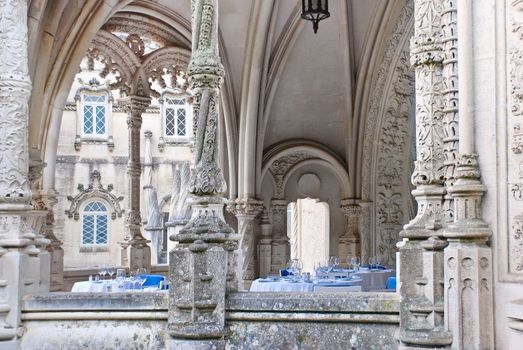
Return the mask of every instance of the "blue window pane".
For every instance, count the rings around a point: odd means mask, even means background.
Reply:
[[[105,95],[84,95],[84,102],[105,102]]]
[[[99,134],[105,134],[105,106],[96,106],[96,133]]]
[[[108,242],[108,234],[107,215],[99,215],[97,216],[96,227],[96,244],[107,244]]]
[[[177,110],[177,126],[178,136],[185,136],[186,134],[186,110],[181,108]]]
[[[103,212],[107,211],[106,206],[100,202],[91,202],[85,207],[84,211],[87,212]]]
[[[166,129],[165,130],[165,134],[168,136],[174,136],[175,134],[175,110],[172,108],[167,108],[165,111],[166,115],[165,124]]]
[[[86,134],[93,134],[93,108],[94,107],[86,105],[88,106],[84,106],[83,120],[84,132]]]
[[[82,244],[87,245],[93,244],[94,242],[94,234],[95,230],[94,221],[94,216],[92,215],[86,215],[83,217],[82,238]]]

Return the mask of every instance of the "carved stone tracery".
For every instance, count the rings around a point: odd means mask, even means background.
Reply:
[[[118,217],[122,217],[123,211],[120,206],[120,202],[123,200],[123,196],[117,196],[112,192],[113,188],[113,184],[109,184],[105,189],[101,182],[101,173],[97,170],[93,170],[89,177],[89,184],[86,186],[79,184],[77,188],[79,193],[74,196],[67,196],[67,198],[71,203],[69,209],[65,211],[66,215],[70,218],[74,218],[74,220],[79,220],[80,216],[80,206],[87,201],[94,199],[104,199],[111,207],[111,217],[114,221]]]

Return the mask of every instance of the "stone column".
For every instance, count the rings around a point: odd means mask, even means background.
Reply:
[[[399,244],[399,291],[401,296],[400,303],[400,349],[443,348],[452,343],[452,336],[444,330],[443,315],[443,249],[447,244],[440,237],[444,214],[442,208],[443,198],[446,192],[444,186],[444,144],[443,123],[445,103],[442,95],[443,85],[443,44],[446,39],[442,30],[443,0],[415,0],[415,35],[411,42],[411,62],[415,68],[416,98],[416,159],[412,181],[416,189],[412,192],[418,203],[418,212],[416,217],[406,225],[400,235],[403,239]]]
[[[0,44],[2,48],[0,52],[0,119],[0,296],[0,349],[16,349],[23,330],[21,326],[21,299],[25,292],[25,288],[28,260],[38,255],[39,251],[31,247],[34,243],[33,235],[27,221],[30,209],[31,192],[28,177],[29,156],[28,151],[28,103],[31,91],[31,83],[28,72],[27,27],[27,0],[16,1],[0,0]]]
[[[271,259],[272,251],[271,247],[272,239],[272,225],[269,219],[268,213],[265,208],[262,212],[260,220],[261,236],[259,240],[258,246],[259,268],[259,273],[260,277],[267,277],[271,272]]]
[[[493,304],[492,252],[487,243],[492,233],[489,227],[481,218],[481,207],[482,197],[487,188],[481,183],[478,157],[475,153],[474,119],[474,85],[472,59],[473,53],[472,0],[461,0],[457,3],[459,79],[459,130],[460,138],[459,151],[460,155],[457,164],[457,181],[448,190],[454,201],[454,222],[445,230],[444,235],[450,243],[445,250],[445,326],[453,335],[452,349],[494,349]]]
[[[47,246],[47,251],[49,252],[51,264],[50,267],[50,291],[64,291],[64,265],[63,261],[64,257],[64,252],[62,246],[63,243],[55,236],[54,231],[55,224],[54,207],[58,202],[57,198],[58,194],[55,190],[42,190],[40,193],[47,209],[47,213],[45,223],[45,238],[51,242]]]
[[[33,266],[28,270],[31,276],[27,276],[32,283],[28,285],[28,292],[34,293],[43,292],[48,292],[50,288],[50,255],[46,248],[50,242],[45,236],[46,217],[48,212],[45,202],[40,192],[41,184],[42,171],[46,164],[41,161],[36,161],[32,160],[30,161],[28,178],[31,186],[32,196],[31,202],[32,210],[28,220],[34,234],[34,247],[39,250],[37,258],[31,259]]]
[[[444,0],[442,5],[443,9],[441,21],[442,21],[442,29],[445,39],[442,44],[443,50],[443,81],[444,115],[443,119],[444,147],[445,187],[448,188],[452,186],[456,179],[455,175],[459,141],[458,132],[458,65],[457,20],[456,1],[450,0]],[[445,196],[443,204],[444,218],[444,223],[451,223],[454,218],[454,211],[453,198],[448,192]]]
[[[279,274],[280,269],[285,268],[290,256],[290,251],[289,240],[287,234],[287,203],[285,200],[277,199],[273,199],[271,202],[272,219],[273,227],[273,237],[272,241],[271,274]]]
[[[128,136],[129,134],[128,145],[128,168],[127,172],[128,176],[128,210],[126,223],[127,229],[127,236],[122,244],[122,264],[128,266],[132,270],[143,267],[149,270],[151,265],[151,253],[148,245],[149,241],[142,236],[141,227],[140,202],[141,187],[140,186],[141,169],[140,152],[140,139],[142,120],[142,114],[150,104],[150,97],[130,96],[120,101],[127,114]]]
[[[361,212],[360,214],[359,221],[360,244],[361,252],[361,262],[367,262],[369,257],[371,256],[370,242],[371,234],[371,211],[372,203],[370,202],[360,201],[359,204]]]
[[[238,232],[240,236],[239,265],[238,276],[240,276],[240,289],[249,290],[250,286],[255,278],[256,272],[254,264],[254,256],[256,244],[256,240],[254,234],[254,220],[263,211],[263,202],[258,200],[249,198],[243,199],[238,198],[227,206],[227,210],[236,216],[238,220]]]
[[[238,288],[237,264],[238,237],[223,219],[224,194],[226,190],[226,184],[218,162],[219,148],[218,128],[219,91],[224,72],[218,52],[218,0],[192,0],[191,4],[192,12],[192,53],[188,70],[190,87],[195,96],[193,103],[197,126],[195,146],[195,165],[191,175],[189,190],[192,195],[192,215],[190,221],[178,234],[170,237],[179,243],[170,253],[170,268],[169,315],[167,331],[170,336],[167,342],[167,349],[225,349],[225,294]]]
[[[341,201],[341,205],[340,207],[346,219],[345,232],[339,237],[338,254],[340,262],[343,266],[347,266],[349,262],[347,261],[349,257],[357,256],[361,256],[361,252],[359,224],[361,213],[361,207],[352,199],[346,199]]]

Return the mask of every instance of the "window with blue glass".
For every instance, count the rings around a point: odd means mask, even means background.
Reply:
[[[108,213],[106,205],[98,201],[87,203],[83,211],[82,220],[82,239],[81,241],[82,245],[108,245]]]
[[[188,107],[187,102],[185,98],[177,98],[167,97],[164,101],[164,124],[165,128],[164,132],[166,137],[187,137],[187,123]]]
[[[84,94],[82,102],[83,108],[83,132],[84,136],[91,136],[93,137],[106,136],[107,132],[106,122],[107,100],[107,95],[88,94]]]

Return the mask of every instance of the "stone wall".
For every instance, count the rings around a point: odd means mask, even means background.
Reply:
[[[391,293],[308,294],[294,293],[234,293],[229,296],[226,303],[226,349],[397,349],[395,336],[399,322],[398,295]],[[167,338],[167,295],[156,293],[117,293],[108,295],[90,294],[54,293],[27,297],[24,301],[23,318],[26,329],[20,349],[77,349],[81,348],[112,349],[164,349]]]

